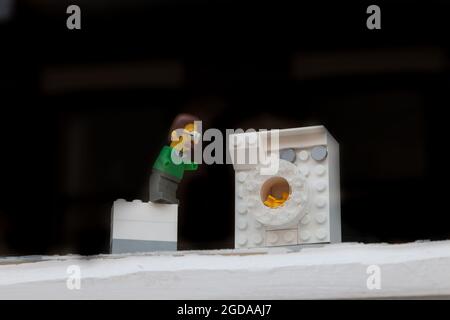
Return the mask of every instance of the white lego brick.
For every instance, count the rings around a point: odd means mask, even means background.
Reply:
[[[140,200],[136,200],[129,202],[119,199],[113,203],[113,208],[116,220],[133,220],[142,221],[165,222],[177,222],[177,210],[178,206],[174,204],[161,204],[149,202],[143,202]]]
[[[115,220],[113,228],[114,239],[144,240],[149,241],[177,241],[177,226],[176,222],[154,222],[130,220]]]
[[[178,206],[174,204],[155,204],[150,202],[146,203],[139,200],[128,202],[124,200],[118,200],[114,202],[112,220],[112,239],[144,240],[147,241],[177,241],[177,222]]]

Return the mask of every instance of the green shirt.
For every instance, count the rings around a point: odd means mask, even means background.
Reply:
[[[169,146],[164,146],[160,152],[158,157],[154,163],[153,168],[181,180],[185,171],[192,171],[197,170],[199,164],[193,163],[186,163],[182,162],[179,164],[174,163],[172,159],[172,152],[174,152],[174,157],[178,157],[175,149]],[[184,159],[179,158],[181,162]]]

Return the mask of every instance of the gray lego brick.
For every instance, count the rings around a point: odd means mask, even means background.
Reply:
[[[177,242],[173,241],[155,241],[139,240],[117,239],[113,239],[112,244],[112,248],[111,253],[130,253],[141,252],[164,251],[177,251]]]

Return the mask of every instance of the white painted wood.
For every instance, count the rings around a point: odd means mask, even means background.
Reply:
[[[349,243],[302,248],[298,253],[285,248],[252,249],[143,254],[137,255],[104,255],[93,257],[65,256],[4,258],[0,260],[0,299],[328,299],[351,298],[450,298],[450,241],[401,244],[397,245],[377,244],[368,245]],[[68,277],[67,270],[70,265],[80,266],[81,290],[68,290],[66,284]],[[367,288],[368,267],[373,265],[379,267],[381,288],[372,290]]]

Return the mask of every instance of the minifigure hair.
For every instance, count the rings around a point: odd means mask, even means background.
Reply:
[[[177,129],[181,129],[185,127],[186,125],[190,123],[194,123],[195,121],[199,121],[199,118],[193,115],[185,113],[183,113],[176,116],[171,125],[168,137],[168,141],[172,143],[172,132]]]

